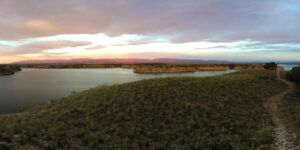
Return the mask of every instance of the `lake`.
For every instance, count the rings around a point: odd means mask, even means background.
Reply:
[[[284,70],[289,71],[287,70],[291,70],[294,66],[295,67],[299,65],[291,64],[277,64],[280,66],[284,68]]]
[[[9,113],[16,112],[28,108],[49,102],[51,100],[60,98],[66,96],[70,94],[74,91],[80,91],[92,88],[98,85],[108,84],[108,85],[120,83],[124,83],[134,81],[145,79],[155,78],[172,77],[183,77],[187,76],[192,77],[200,77],[215,76],[229,73],[234,72],[233,70],[223,71],[207,71],[191,73],[165,74],[135,74],[132,69],[123,69],[117,68],[115,69],[24,69],[14,75],[10,76],[0,76],[0,113]]]

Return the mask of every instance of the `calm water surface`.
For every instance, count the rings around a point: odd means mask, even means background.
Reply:
[[[292,70],[292,68],[297,66],[299,65],[293,64],[277,64],[280,66],[284,67],[284,68],[286,71],[291,70]]]
[[[194,77],[198,77],[215,76],[233,72],[235,71],[211,71],[190,73],[170,74],[136,74],[130,69],[23,69],[23,71],[19,72],[14,75],[10,76],[0,76],[0,113],[7,113],[16,112],[20,110],[28,108],[41,104],[46,103],[51,100],[60,98],[68,95],[74,91],[81,91],[87,89],[92,88],[98,85],[109,84],[123,83],[133,81],[152,78],[190,76]]]

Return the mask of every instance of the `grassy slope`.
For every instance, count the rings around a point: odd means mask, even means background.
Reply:
[[[279,106],[279,108],[281,111],[287,113],[300,127],[300,82],[297,85],[296,81],[300,81],[300,71],[300,67],[294,67],[292,71],[285,73],[284,72],[281,76],[285,77],[285,78],[294,82],[295,82],[296,86],[296,90],[291,93],[289,93],[285,96],[284,101],[281,102]]]
[[[285,96],[284,101],[281,102],[279,106],[279,107],[281,111],[286,113],[291,116],[296,123],[300,126],[300,88],[297,89],[297,90],[292,93],[289,93],[289,94]]]
[[[0,141],[2,149],[6,147],[19,146],[28,147],[29,146],[55,148],[81,148],[94,149],[98,148],[105,149],[181,149],[189,147],[193,149],[207,148],[212,149],[246,149],[258,147],[272,143],[272,125],[270,117],[266,112],[263,106],[263,100],[268,97],[277,93],[287,86],[281,82],[274,79],[276,74],[266,71],[245,72],[217,77],[203,78],[172,78],[147,80],[105,87],[100,87],[81,92],[43,106],[38,107],[21,113],[0,117]]]

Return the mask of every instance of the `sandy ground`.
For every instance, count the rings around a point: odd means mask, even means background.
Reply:
[[[270,98],[266,101],[265,106],[268,111],[272,116],[273,117],[273,121],[275,124],[275,132],[276,138],[275,149],[282,150],[300,150],[300,135],[299,130],[300,132],[300,127],[296,125],[296,124],[292,119],[281,113],[278,109],[278,105],[280,101],[284,99],[285,96],[289,93],[293,92],[296,88],[296,86],[292,83],[288,81],[281,79],[284,82],[289,86],[286,90],[281,93]]]

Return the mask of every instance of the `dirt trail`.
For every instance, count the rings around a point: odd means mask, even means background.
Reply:
[[[278,105],[280,101],[284,99],[284,98],[288,93],[293,92],[296,88],[294,84],[288,81],[281,79],[278,74],[279,79],[284,82],[288,85],[287,89],[281,93],[270,98],[269,98],[265,104],[265,106],[268,111],[272,116],[276,127],[275,128],[276,139],[275,148],[279,150],[300,150],[299,136],[300,136],[299,132],[299,128],[293,121],[293,120],[287,117],[278,110]]]

